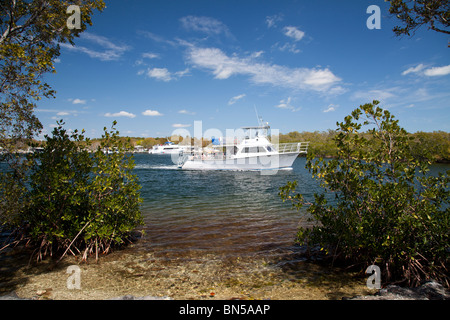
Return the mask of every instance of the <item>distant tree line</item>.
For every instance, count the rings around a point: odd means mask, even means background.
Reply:
[[[426,132],[419,131],[419,132],[408,134],[409,138],[408,144],[414,157],[418,159],[438,163],[450,163],[450,133],[442,131]],[[278,139],[280,143],[288,143],[306,141],[310,142],[308,153],[314,155],[315,157],[332,158],[336,157],[338,150],[333,139],[337,133],[335,130],[329,129],[327,131],[301,132],[295,131],[280,135]],[[178,136],[174,137],[145,137],[117,137],[123,142],[130,140],[132,146],[141,146],[148,149],[156,145],[164,144],[165,142],[170,141],[177,143],[193,145],[199,143],[204,147],[211,143],[210,139],[203,139],[200,143],[197,138],[190,138]],[[94,152],[103,140],[100,138],[91,139],[90,149]],[[45,141],[34,141],[34,145],[45,146]],[[360,134],[370,141],[370,135],[367,133]],[[28,146],[22,144],[16,148],[28,149]],[[185,141],[189,139],[192,141]]]
[[[409,139],[408,144],[411,149],[411,153],[416,159],[425,160],[433,162],[437,162],[450,163],[450,133],[442,131],[426,132],[421,132],[409,133],[408,136]],[[310,143],[308,153],[313,154],[317,157],[329,158],[333,158],[337,156],[338,149],[333,139],[337,135],[337,131],[329,129],[328,131],[300,132],[295,131],[287,134],[280,134],[279,139],[280,143],[285,143],[303,141],[309,141]],[[369,133],[360,134],[370,141],[371,137]]]
[[[450,163],[450,133],[442,131],[426,132],[419,131],[419,132],[408,134],[409,138],[408,144],[414,157],[421,160],[425,160],[440,163]],[[286,143],[306,141],[310,142],[308,153],[317,156],[315,157],[332,158],[337,156],[338,149],[333,139],[337,134],[337,130],[328,129],[327,131],[301,132],[295,131],[280,135],[278,139],[280,143]],[[150,148],[156,145],[163,144],[168,141],[172,141],[175,143],[190,144],[185,139],[190,139],[191,146],[198,142],[196,138],[184,138],[180,136],[173,137],[158,137],[154,138],[150,137],[145,138],[141,137],[131,137],[130,139],[133,146],[139,145],[145,148]],[[205,146],[212,142],[208,139],[203,139],[202,145]],[[362,133],[363,136],[370,141],[371,137],[369,133]],[[100,143],[100,139],[93,139],[93,144]],[[128,139],[123,136],[122,139]]]

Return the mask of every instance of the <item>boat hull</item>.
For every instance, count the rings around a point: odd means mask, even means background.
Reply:
[[[177,150],[179,149],[175,150],[165,150],[159,151],[161,150],[155,151],[149,151],[149,154],[164,155],[166,155],[179,154],[181,150]]]
[[[259,170],[273,170],[286,168],[290,168],[295,160],[298,156],[299,152],[256,156],[239,158],[217,159],[197,159],[187,160],[184,164],[180,166],[181,169],[190,170],[240,170],[244,171]]]

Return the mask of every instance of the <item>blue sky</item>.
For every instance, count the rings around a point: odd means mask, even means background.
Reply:
[[[359,105],[377,99],[400,120],[400,125],[410,132],[443,130],[450,132],[450,50],[447,46],[448,36],[422,28],[412,37],[396,37],[391,29],[399,22],[388,14],[388,4],[383,1],[348,0],[344,1],[290,1],[242,0],[176,1],[106,0],[107,8],[93,17],[93,25],[75,41],[76,46],[62,44],[60,56],[55,65],[57,72],[45,78],[57,92],[56,99],[41,100],[36,111],[44,126],[43,134],[50,133],[57,119],[63,119],[68,129],[85,129],[89,137],[100,137],[104,126],[109,126],[116,119],[121,135],[140,137],[170,136],[176,129],[185,129],[193,133],[194,121],[202,121],[203,131],[214,127],[222,131],[257,124],[256,112],[282,133],[293,131],[322,131],[336,128],[336,121],[340,121]],[[371,14],[365,12],[371,4],[381,7],[381,29],[368,29],[366,23]]]

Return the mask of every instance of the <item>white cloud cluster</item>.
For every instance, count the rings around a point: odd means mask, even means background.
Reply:
[[[277,14],[272,16],[267,16],[265,21],[267,25],[268,28],[271,28],[276,26],[277,22],[279,22],[283,20],[283,15],[281,14]]]
[[[136,116],[135,114],[125,111],[119,111],[121,112],[113,113],[105,113],[104,117],[122,117],[135,118]]]
[[[333,112],[336,111],[337,107],[338,107],[338,105],[330,104],[324,111],[323,109],[323,113]]]
[[[170,73],[167,68],[149,68],[146,73],[147,76],[150,77],[155,78],[159,80],[167,82],[171,80],[172,80],[171,74]]]
[[[242,99],[247,95],[245,94],[241,94],[236,96],[235,96],[231,98],[228,102],[228,105],[232,105],[235,104],[238,100]]]
[[[189,127],[192,125],[190,124],[183,124],[175,123],[177,124],[173,124],[172,127],[177,128],[182,128]]]
[[[191,111],[185,110],[187,109],[181,109],[183,110],[179,110],[178,113],[180,114],[195,115],[196,113]]]
[[[450,65],[440,67],[436,67],[428,68],[423,64],[416,65],[418,66],[408,68],[408,69],[402,72],[402,75],[415,74],[424,75],[429,77],[450,75]]]
[[[142,115],[147,116],[161,116],[164,115],[159,112],[160,111],[152,110],[148,109],[143,112],[142,111]]]
[[[227,79],[234,75],[242,75],[249,76],[252,82],[256,84],[265,84],[293,89],[308,90],[323,92],[331,90],[336,93],[343,89],[335,85],[342,80],[326,68],[290,68],[274,64],[260,63],[254,61],[251,56],[242,58],[235,55],[231,56],[226,55],[223,51],[217,48],[202,48],[191,46],[188,51],[187,57],[189,62],[196,67],[209,70],[211,71],[216,79]]]
[[[413,73],[418,73],[422,71],[425,67],[425,65],[421,64],[420,64],[415,67],[411,67],[409,68],[403,72],[402,71],[402,75],[405,75]]]
[[[296,27],[292,26],[288,26],[283,29],[285,35],[293,39],[295,40],[293,41],[299,41],[305,36],[305,32],[304,32],[300,30]]]
[[[448,66],[436,67],[430,68],[424,71],[424,74],[427,76],[440,76],[449,75],[450,73],[450,65],[446,65]]]
[[[216,19],[208,17],[201,17],[195,16],[189,15],[191,16],[181,17],[180,21],[183,27],[188,30],[191,30],[205,33],[209,35],[215,35],[224,34],[228,36],[232,36],[227,26],[220,21]]]
[[[273,45],[272,48],[277,49],[283,52],[287,51],[292,53],[297,54],[301,52],[301,50],[297,48],[297,42],[301,40],[305,37],[305,32],[294,26],[285,26],[282,30],[283,34],[288,37],[294,41],[283,43],[278,42]],[[268,28],[269,29],[277,27],[277,23],[283,21],[283,14],[277,14],[272,16],[267,16],[265,21]]]
[[[92,58],[99,59],[103,61],[107,61],[118,60],[126,51],[130,50],[130,47],[126,45],[122,45],[114,44],[112,41],[105,37],[86,32],[83,32],[79,38],[99,47],[101,49],[94,49],[83,46],[73,46],[68,43],[59,43],[60,46],[66,49],[76,52],[81,52],[86,54]]]
[[[158,68],[154,67],[156,68],[149,68],[146,70],[142,70],[138,71],[138,75],[140,75],[144,74],[148,77],[156,79],[161,81],[168,82],[174,80],[176,80],[184,76],[189,73],[189,69],[188,68],[184,70],[172,73],[166,68]]]
[[[74,104],[86,104],[86,100],[84,100],[76,98],[77,99],[73,99],[72,102]]]
[[[291,105],[292,98],[290,97],[286,98],[288,99],[284,99],[280,100],[279,104],[275,106],[277,108],[290,110],[293,112],[300,111],[301,109],[301,107],[299,107],[297,108]]]
[[[106,117],[122,117],[135,118],[136,116],[135,114],[127,111],[119,111],[121,112],[112,113],[108,112],[103,115]],[[144,116],[153,116],[151,117],[158,116],[162,116],[164,115],[159,112],[160,111],[148,109],[140,113]]]
[[[142,56],[144,58],[153,59],[160,58],[160,56],[158,54],[150,52],[146,52],[148,53],[143,53]]]

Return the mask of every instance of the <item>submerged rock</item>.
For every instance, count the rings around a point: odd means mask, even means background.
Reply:
[[[10,292],[12,293],[9,293],[5,295],[0,296],[0,300],[32,300],[30,299],[21,298],[14,292]]]
[[[450,300],[450,292],[443,287],[442,285],[435,281],[429,281],[420,286],[416,288],[407,288],[394,285],[390,285],[382,289],[374,295],[361,296],[357,296],[349,299],[352,300]]]

